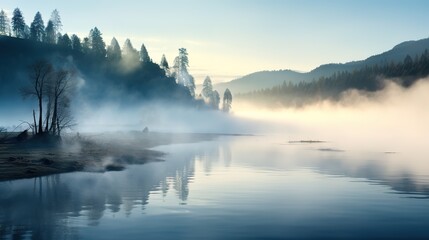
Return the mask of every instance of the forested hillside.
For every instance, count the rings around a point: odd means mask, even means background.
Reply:
[[[336,73],[328,77],[320,77],[317,81],[309,82],[301,82],[297,84],[288,83],[284,82],[282,85],[245,94],[236,95],[237,99],[249,101],[253,103],[273,107],[280,107],[284,106],[288,107],[301,106],[319,101],[326,100],[338,101],[344,92],[352,89],[370,92],[380,91],[385,88],[386,81],[392,81],[406,88],[414,84],[416,81],[429,75],[429,53],[427,49],[423,54],[413,59],[409,55],[405,57],[404,61],[397,64],[393,63],[382,65],[367,66],[355,71],[344,71]]]
[[[382,66],[390,64],[397,64],[403,61],[408,54],[412,58],[418,57],[427,49],[429,49],[429,38],[412,41],[402,42],[386,52],[369,57],[365,60],[355,61],[344,63],[334,63],[324,64],[308,72],[298,72],[290,70],[267,71],[255,72],[234,80],[227,82],[215,84],[214,88],[221,91],[224,89],[228,88],[236,93],[245,93],[257,90],[274,87],[280,85],[284,82],[289,83],[296,84],[300,82],[308,82],[317,80],[321,77],[328,77],[339,72],[353,72],[365,67]]]
[[[122,48],[114,37],[109,45],[106,44],[100,30],[96,27],[90,30],[87,36],[82,37],[72,34],[62,33],[62,24],[58,10],[53,11],[49,21],[45,24],[41,14],[37,11],[31,24],[27,25],[20,9],[16,7],[10,19],[3,10],[0,14],[0,99],[7,99],[16,104],[16,99],[20,97],[20,89],[28,84],[32,65],[39,61],[45,61],[57,67],[73,72],[79,95],[84,96],[86,101],[101,101],[112,98],[119,102],[126,102],[138,100],[158,99],[163,101],[188,102],[193,102],[192,84],[186,84],[191,77],[183,66],[180,73],[174,69],[169,69],[165,57],[161,67],[153,61],[143,43],[139,51],[133,47],[131,40],[127,39]],[[179,76],[182,84],[178,84]],[[186,54],[186,48],[182,52]]]

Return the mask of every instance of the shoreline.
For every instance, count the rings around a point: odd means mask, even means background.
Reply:
[[[228,134],[194,133],[160,133],[154,132],[146,133],[134,131],[136,132],[124,132],[95,134],[69,135],[63,137],[63,141],[57,146],[28,146],[24,143],[0,143],[0,182],[7,181],[45,176],[55,174],[80,171],[94,172],[119,171],[125,169],[127,165],[136,164],[142,164],[159,161],[164,161],[162,158],[166,153],[150,149],[158,146],[165,145],[209,141],[223,135],[228,136]],[[230,136],[237,136],[237,134],[231,134]]]

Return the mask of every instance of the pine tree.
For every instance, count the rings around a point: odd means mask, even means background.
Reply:
[[[107,49],[107,58],[113,61],[116,61],[121,59],[121,50],[118,42],[115,37],[111,40],[111,42]]]
[[[164,54],[163,54],[161,59],[160,64],[161,69],[163,69],[166,75],[166,76],[170,76],[171,75],[169,67],[169,65]]]
[[[220,98],[219,94],[216,90],[212,92],[210,99],[210,104],[212,108],[218,110],[219,108]]]
[[[194,97],[195,97],[195,87],[196,89],[194,77],[187,72],[186,71],[187,77],[186,76],[187,80],[187,85],[185,85],[188,89],[190,93],[191,96]]]
[[[126,39],[123,46],[122,51],[124,55],[129,55],[133,53],[134,51],[134,49],[130,40],[131,39]]]
[[[202,92],[201,93],[204,98],[204,99],[209,100],[212,95],[213,91],[212,83],[210,78],[211,77],[207,76],[204,81],[203,84]]]
[[[46,33],[45,40],[46,43],[50,43],[52,44],[56,43],[56,36],[53,23],[51,20],[49,20],[47,26],[45,30]]]
[[[179,83],[178,80],[179,64],[179,58],[178,56],[176,57],[175,58],[173,62],[173,64],[172,71],[173,69],[171,76],[176,78],[176,82]]]
[[[137,51],[133,46],[130,40],[131,39],[126,39],[126,42],[125,40],[124,45],[122,49],[123,55],[129,57],[134,57],[137,53]]]
[[[187,68],[189,65],[188,54],[185,48],[180,48],[179,51],[179,56],[174,60],[176,61],[175,66],[177,69],[177,83],[183,85],[187,87],[189,85],[188,76],[189,75],[187,69]]]
[[[89,40],[91,48],[91,52],[96,56],[105,58],[104,57],[106,56],[106,50],[105,48],[106,46],[104,42],[102,37],[102,33],[99,31],[97,27],[96,27],[90,31],[90,36]]]
[[[163,54],[160,62],[160,67],[165,70],[165,69],[169,69],[169,65],[166,59],[165,54]]]
[[[122,58],[123,58],[128,62],[126,63],[131,64],[135,67],[138,62],[139,64],[139,56],[138,52],[133,46],[130,40],[131,39],[126,39],[126,40],[122,49]]]
[[[184,48],[180,48],[179,51],[179,55],[175,60],[174,70],[175,70],[174,76],[176,77],[177,83],[186,87],[187,87],[191,95],[191,96],[195,97],[195,84],[194,79],[188,72],[187,67],[189,67],[189,62],[187,50]]]
[[[82,52],[86,54],[90,53],[91,49],[91,45],[89,37],[85,37],[82,42]]]
[[[178,58],[179,64],[179,68],[181,68],[185,70],[186,71],[187,71],[187,67],[189,67],[189,62],[187,50],[184,48],[180,48],[179,51],[179,60]]]
[[[72,47],[72,42],[69,36],[67,35],[69,34],[64,34],[62,37],[58,38],[58,45],[62,46],[62,47],[71,49]]]
[[[80,52],[82,52],[82,48],[81,41],[79,37],[77,35],[73,34],[71,38],[71,45],[73,50]]]
[[[20,38],[26,38],[26,26],[22,13],[19,8],[16,8],[13,13],[12,22],[12,29],[15,36],[15,37]]]
[[[57,34],[61,32],[63,26],[61,20],[59,13],[59,12],[56,8],[51,14],[50,22],[51,20],[53,24],[53,28],[56,35]]]
[[[5,10],[1,10],[0,13],[0,35],[10,35],[10,21],[7,15],[4,11]]]
[[[26,39],[30,39],[31,37],[31,32],[30,25],[29,27],[26,23],[24,29],[24,34],[23,38]]]
[[[230,111],[232,107],[232,95],[229,89],[227,88],[224,93],[223,100],[223,105],[222,110],[225,112],[230,112]]]
[[[151,61],[151,60],[149,56],[148,52],[144,44],[142,44],[140,54],[140,61],[144,63],[152,62]]]
[[[30,32],[32,41],[33,40],[41,42],[44,40],[45,36],[45,28],[43,20],[41,15],[40,12],[37,12],[32,23],[31,22]]]

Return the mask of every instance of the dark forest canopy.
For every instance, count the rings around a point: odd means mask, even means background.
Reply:
[[[28,67],[38,61],[43,60],[51,62],[54,65],[73,65],[78,71],[80,81],[82,81],[81,92],[91,100],[101,100],[107,97],[111,97],[116,96],[118,101],[124,101],[132,99],[156,99],[190,101],[193,100],[185,87],[177,85],[174,78],[167,77],[164,70],[160,68],[158,64],[152,62],[144,63],[136,63],[132,69],[124,69],[121,62],[102,57],[97,53],[87,53],[75,50],[69,46],[78,44],[72,42],[75,37],[70,40],[66,35],[66,40],[62,39],[58,44],[52,44],[3,36],[0,36],[0,78],[1,83],[0,88],[0,92],[2,97],[20,94],[18,90],[28,82]]]
[[[298,107],[320,101],[327,100],[338,101],[346,91],[355,89],[360,91],[373,92],[382,90],[385,86],[385,81],[392,81],[406,88],[414,84],[416,81],[429,75],[429,53],[427,49],[424,53],[413,58],[409,55],[400,63],[392,63],[380,66],[381,65],[367,66],[351,72],[347,71],[338,72],[328,77],[320,77],[317,81],[307,82],[302,82],[295,84],[285,82],[281,85],[269,89],[265,89],[244,94],[237,95],[236,98],[258,104],[273,107]]]

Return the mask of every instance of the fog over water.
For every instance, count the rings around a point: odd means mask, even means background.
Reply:
[[[354,152],[356,157],[362,157],[362,153],[370,158],[371,153],[378,154],[382,153],[400,163],[409,158],[414,163],[406,167],[412,167],[414,171],[422,172],[429,170],[429,166],[426,162],[429,152],[429,144],[426,140],[429,129],[429,113],[426,109],[429,101],[429,82],[426,78],[409,88],[405,89],[386,80],[386,87],[383,91],[372,93],[353,91],[345,93],[340,101],[336,102],[326,101],[300,108],[281,108],[271,109],[258,107],[245,102],[233,102],[233,112],[228,114],[218,111],[201,110],[159,103],[155,103],[125,107],[109,103],[104,104],[96,109],[88,106],[77,109],[77,120],[79,124],[74,131],[91,132],[142,130],[146,126],[152,131],[168,132],[246,134],[250,134],[272,136],[273,141],[284,143],[291,141],[312,140],[327,142],[327,151],[343,151]]]
[[[428,146],[424,140],[429,129],[429,114],[427,110],[429,81],[420,81],[409,89],[405,89],[390,83],[385,90],[372,94],[354,91],[347,92],[338,103],[326,101],[301,108],[269,109],[263,108],[256,109],[245,103],[235,103],[236,116],[272,123],[267,125],[266,132],[284,134],[292,136],[296,134],[303,139],[334,141],[345,144],[349,143],[354,146],[361,145],[366,148],[385,146],[397,151],[412,149],[420,149]]]
[[[343,148],[370,149],[379,151],[381,146],[385,151],[399,152],[404,151],[416,151],[424,149],[429,145],[425,141],[429,126],[429,111],[426,111],[429,98],[429,83],[425,78],[407,90],[394,84],[387,83],[385,90],[374,93],[367,93],[354,91],[346,92],[339,103],[326,101],[300,108],[269,109],[260,107],[244,102],[233,101],[233,110],[231,114],[225,114],[217,111],[201,110],[161,103],[137,104],[125,107],[111,102],[107,102],[98,107],[82,105],[75,109],[78,125],[75,131],[106,131],[141,130],[146,126],[153,131],[176,132],[195,132],[280,135],[290,140],[318,140],[340,142]]]
[[[7,227],[0,231],[0,236],[24,235],[43,236],[47,239],[58,239],[62,236],[90,239],[138,239],[142,237],[176,239],[180,236],[197,239],[226,239],[232,236],[246,238],[310,238],[356,235],[363,239],[384,236],[406,237],[427,235],[426,228],[429,190],[429,147],[427,141],[429,113],[425,110],[428,101],[429,81],[423,80],[407,90],[392,84],[383,91],[371,94],[353,91],[345,94],[340,102],[324,102],[300,108],[268,109],[233,100],[233,112],[229,114],[162,103],[125,105],[108,101],[100,105],[80,104],[73,109],[78,124],[73,131],[88,132],[112,132],[104,137],[112,137],[126,147],[130,144],[142,145],[139,141],[121,142],[130,138],[145,136],[139,133],[146,125],[150,131],[249,134],[256,136],[223,136],[204,139],[198,142],[158,146],[152,149],[163,152],[162,161],[139,165],[130,165],[120,172],[93,173],[83,172],[55,175],[41,178],[0,183],[0,190],[6,194],[0,195],[0,201],[5,207],[0,210],[0,223]],[[107,165],[113,159],[106,157],[103,161]],[[322,141],[311,143],[300,140]],[[42,228],[39,219],[44,219]]]
[[[370,163],[374,160],[383,159],[383,172],[387,175],[418,175],[420,179],[427,179],[429,150],[429,142],[427,141],[429,129],[429,112],[426,107],[429,100],[429,82],[425,79],[408,89],[405,89],[393,84],[389,84],[384,91],[370,94],[352,91],[345,94],[340,102],[324,102],[301,108],[275,109],[254,109],[245,104],[236,107],[244,110],[235,113],[239,116],[265,122],[268,127],[265,129],[283,143],[293,140],[314,140],[327,141],[321,150],[333,154],[328,151],[346,152],[357,161],[347,162],[356,169]]]

